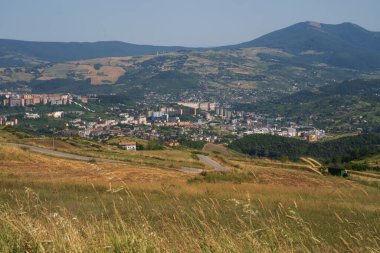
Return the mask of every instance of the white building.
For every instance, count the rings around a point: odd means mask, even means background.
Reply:
[[[25,113],[25,118],[28,119],[39,119],[40,117],[40,115],[36,113]]]
[[[136,142],[125,142],[123,143],[119,143],[120,146],[127,150],[135,150],[137,149],[136,145],[137,146]]]

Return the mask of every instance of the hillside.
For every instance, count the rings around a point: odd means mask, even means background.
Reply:
[[[377,154],[380,150],[379,148],[380,142],[380,135],[369,134],[354,136],[344,137],[334,140],[324,141],[326,142],[309,143],[305,141],[278,136],[266,135],[250,135],[242,138],[231,143],[229,147],[237,151],[253,156],[275,158],[287,157],[293,160],[296,160],[304,156],[310,156],[326,163],[348,162],[365,157],[369,155]]]
[[[369,80],[357,79],[311,89],[300,91],[290,95],[286,95],[265,103],[236,103],[234,109],[254,111],[261,113],[266,113],[275,114],[291,118],[296,121],[301,120],[308,122],[312,122],[315,126],[341,131],[354,131],[358,128],[362,128],[369,131],[380,131],[380,80]]]
[[[292,61],[295,64],[309,64],[313,62],[323,62],[327,64],[339,67],[361,69],[375,69],[380,67],[380,32],[371,32],[357,25],[349,23],[344,23],[336,25],[323,24],[315,22],[303,22],[268,34],[254,40],[240,44],[220,48],[222,49],[236,49],[258,47],[276,48],[295,55]]]
[[[172,52],[186,49],[188,48],[181,47],[139,45],[116,41],[112,41],[96,42],[92,43],[88,42],[70,42],[66,43],[60,42],[36,42],[12,40],[0,39],[0,66],[7,66],[5,67],[30,65],[34,62],[62,62],[69,61],[90,59],[108,57],[127,56],[148,55],[166,52]]]
[[[354,175],[349,180],[337,177],[317,175],[304,169],[306,165],[301,163],[272,161],[267,159],[255,159],[232,152],[218,153],[207,153],[209,157],[234,170],[227,172],[214,171],[196,160],[189,149],[127,152],[115,146],[78,138],[53,140],[49,138],[35,138],[16,131],[0,128],[0,142],[18,142],[78,154],[85,154],[120,160],[120,162],[103,162],[71,160],[35,152],[31,149],[0,143],[0,196],[2,201],[0,216],[0,242],[5,252],[78,252],[96,252],[100,251],[121,252],[247,252],[270,252],[277,248],[280,252],[310,251],[327,252],[344,250],[359,252],[365,247],[370,251],[376,251],[378,247],[379,216],[377,211],[379,207],[379,180],[375,178]],[[207,171],[200,174],[187,173],[177,170],[183,166],[197,166]]]
[[[180,92],[195,86],[204,88],[212,92],[231,89],[238,91],[248,99],[252,97],[253,93],[246,93],[250,90],[266,91],[267,96],[272,92],[283,91],[293,92],[299,90],[344,80],[361,77],[366,72],[362,72],[339,68],[332,66],[314,64],[298,66],[288,62],[295,56],[281,50],[266,48],[247,48],[245,49],[221,51],[216,50],[202,51],[178,52],[152,56],[118,57],[97,59],[51,64],[35,67],[0,69],[0,83],[8,83],[11,87],[14,82],[22,82],[33,87],[37,83],[57,79],[69,79],[77,81],[91,79],[91,85],[101,85],[118,84],[123,85],[127,88],[141,88],[163,93],[175,87],[175,92]],[[174,82],[173,76],[178,80]],[[75,88],[72,92],[76,92]]]

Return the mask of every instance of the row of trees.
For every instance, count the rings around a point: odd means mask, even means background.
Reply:
[[[305,141],[284,137],[269,135],[252,135],[244,137],[231,143],[229,147],[235,150],[252,156],[265,157],[276,159],[280,159],[282,157],[287,157],[292,160],[296,160],[303,156],[308,156],[313,157],[325,163],[334,163],[349,162],[375,153],[380,152],[380,135],[376,134],[364,134],[356,136],[346,137],[324,142],[313,143],[309,143]]]

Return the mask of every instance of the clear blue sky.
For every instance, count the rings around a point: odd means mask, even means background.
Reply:
[[[274,30],[288,26],[298,22],[308,20],[334,24],[344,22],[351,22],[360,25],[369,30],[380,31],[380,0],[0,0],[0,38],[42,41],[93,41],[116,40],[141,44],[199,46],[212,46],[232,44],[251,40]]]

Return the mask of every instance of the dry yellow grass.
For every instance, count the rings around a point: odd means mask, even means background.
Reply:
[[[44,69],[42,73],[42,76],[37,79],[40,80],[50,80],[60,78],[66,78],[70,72],[89,72],[83,76],[83,79],[91,79],[91,84],[95,85],[104,84],[114,84],[125,72],[123,67],[129,64],[121,64],[123,62],[119,62],[120,64],[116,64],[116,62],[107,58],[103,60],[93,60],[94,63],[92,65],[85,62],[83,63],[63,63],[55,64],[51,67]],[[94,67],[96,63],[105,64],[102,66],[97,71]]]
[[[229,182],[219,183],[186,183],[193,175],[146,166],[136,166],[129,164],[90,163],[61,159],[33,153],[27,150],[8,146],[0,146],[0,199],[0,251],[17,252],[207,252],[330,252],[338,251],[353,252],[376,252],[380,249],[379,226],[379,190],[339,178],[314,176],[308,172],[282,168],[259,165],[245,157],[226,162],[239,164],[239,170],[254,171],[258,181],[239,184]],[[165,155],[182,155],[167,149]],[[156,155],[152,150],[145,154]]]
[[[114,84],[125,72],[125,71],[122,67],[116,66],[101,66],[99,70],[97,70],[91,65],[80,65],[76,66],[75,71],[81,72],[82,71],[88,71],[88,73],[90,73],[85,75],[85,79],[91,79],[91,84],[95,85],[106,84]]]
[[[0,173],[10,173],[16,178],[32,180],[37,182],[84,183],[89,183],[107,185],[111,183],[118,186],[122,183],[132,183],[136,182],[141,183],[158,182],[156,183],[180,179],[184,181],[189,178],[189,175],[172,170],[166,170],[154,167],[150,167],[142,165],[137,166],[126,163],[93,163],[63,159],[48,156],[35,153],[28,150],[10,146],[0,146]]]

